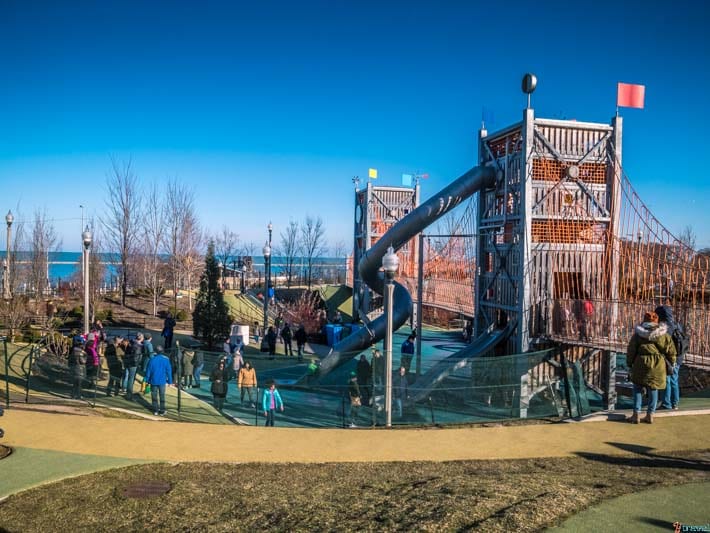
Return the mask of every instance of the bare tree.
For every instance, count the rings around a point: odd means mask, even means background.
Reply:
[[[92,217],[89,221],[89,227],[92,232],[92,237],[91,252],[89,256],[89,289],[90,321],[95,323],[95,315],[103,298],[102,289],[104,285],[106,276],[106,267],[102,253],[104,250],[103,237],[96,221]]]
[[[333,248],[333,253],[335,258],[339,260],[347,257],[348,253],[347,248],[345,241],[341,239],[336,242]],[[336,275],[335,279],[338,284],[342,283],[341,274],[346,268],[346,263],[336,265]]]
[[[154,183],[147,193],[145,211],[142,224],[144,278],[144,284],[152,300],[152,315],[157,317],[157,310],[160,296],[164,289],[165,279],[164,262],[161,257],[161,252],[164,248],[166,233],[166,227],[164,222],[167,218],[165,205],[159,192],[158,185]]]
[[[285,261],[284,271],[287,279],[287,287],[290,289],[295,271],[295,262],[301,248],[299,238],[299,225],[297,221],[291,220],[285,231],[280,234],[282,251],[282,255]]]
[[[678,237],[679,241],[692,250],[696,250],[696,245],[697,239],[696,235],[691,225],[686,225]]]
[[[111,161],[112,167],[106,181],[106,208],[105,217],[101,219],[102,224],[105,231],[107,246],[111,252],[119,254],[120,265],[119,270],[121,293],[121,303],[125,307],[131,261],[140,235],[141,205],[141,197],[137,177],[133,171],[131,160],[120,163],[112,156]]]
[[[48,292],[49,278],[49,253],[56,250],[58,239],[53,223],[48,217],[46,209],[37,209],[34,215],[30,245],[30,288],[35,292],[35,297],[39,300]]]
[[[203,272],[204,264],[201,249],[204,240],[204,236],[197,218],[194,208],[186,219],[185,232],[184,238],[186,254],[183,268],[188,295],[188,302],[189,310],[193,311],[193,302],[192,287],[198,285],[201,273]]]
[[[325,229],[321,218],[307,215],[303,223],[300,228],[301,234],[300,243],[306,263],[306,268],[307,286],[310,291],[312,282],[315,264],[314,263],[315,258],[323,255],[325,250],[325,243],[324,239]]]
[[[168,183],[166,198],[166,238],[165,243],[166,251],[169,256],[169,267],[173,292],[174,306],[177,307],[177,300],[179,291],[183,286],[189,290],[195,277],[195,272],[199,271],[200,266],[199,255],[199,247],[201,243],[201,234],[194,207],[194,191],[176,180],[172,180]]]
[[[214,237],[215,251],[215,256],[219,262],[221,262],[224,267],[221,272],[222,278],[221,282],[222,290],[225,290],[225,271],[228,266],[230,259],[235,262],[235,257],[238,253],[240,243],[238,234],[232,231],[225,225],[222,228],[221,232]]]

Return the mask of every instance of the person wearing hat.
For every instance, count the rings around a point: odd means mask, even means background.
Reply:
[[[86,366],[87,356],[84,347],[85,341],[82,336],[77,335],[73,337],[72,345],[72,349],[69,354],[67,362],[72,378],[72,386],[71,397],[74,399],[82,399],[82,385],[86,375]]]
[[[357,380],[357,373],[353,370],[350,374],[350,378],[348,386],[348,392],[350,400],[350,427],[352,428],[357,427],[355,423],[361,406],[362,405],[360,389]]]
[[[658,390],[665,390],[667,377],[666,366],[667,361],[672,368],[676,360],[676,350],[666,324],[660,323],[656,312],[651,311],[644,314],[643,323],[636,326],[635,331],[628,345],[627,352],[627,365],[631,373],[631,380],[633,384],[633,414],[628,420],[635,424],[639,423],[639,413],[641,409],[643,392],[646,388],[648,398],[647,415],[642,421],[646,423],[652,424],[658,398]]]

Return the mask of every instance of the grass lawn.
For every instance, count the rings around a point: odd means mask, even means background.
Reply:
[[[287,464],[221,464],[207,463],[135,465],[64,480],[17,494],[0,503],[0,527],[10,531],[134,531],[138,530],[229,531],[363,531],[535,531],[554,525],[596,503],[625,494],[695,482],[710,481],[710,452],[704,450],[670,455],[595,456],[505,461],[468,461],[446,462],[325,464],[315,465]],[[146,500],[125,497],[122,490],[130,485],[149,481],[167,482],[172,488],[167,494]],[[284,442],[275,442],[274,446],[289,446]]]

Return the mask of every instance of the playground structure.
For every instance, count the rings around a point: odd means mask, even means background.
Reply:
[[[338,344],[324,362],[327,371],[352,357],[345,353],[366,347],[384,336],[372,305],[378,300],[368,295],[363,283],[381,295],[382,273],[376,274],[387,245],[404,250],[404,268],[395,293],[394,327],[399,328],[410,319],[413,294],[421,305],[443,308],[473,319],[476,336],[488,341],[495,330],[506,330],[506,336],[494,335],[496,342],[479,342],[480,350],[464,349],[437,370],[443,375],[469,358],[487,354],[513,354],[553,347],[568,361],[580,363],[588,386],[602,394],[607,408],[615,407],[616,355],[622,353],[644,311],[669,303],[692,337],[687,363],[704,366],[710,364],[710,258],[695,252],[665,229],[636,194],[622,167],[622,118],[616,115],[609,124],[535,118],[533,108],[525,108],[522,121],[489,135],[483,127],[479,133],[479,165],[403,217],[384,218],[378,213],[396,213],[396,203],[383,203],[369,184],[366,190],[356,191],[354,284],[360,316],[367,327]],[[470,197],[457,230],[438,251],[424,245],[424,229]],[[525,416],[529,399],[551,379],[551,366],[520,370],[520,416]],[[439,380],[432,374],[414,384],[414,389],[425,390]],[[420,265],[416,275],[410,265],[416,257]],[[418,200],[418,187],[412,196]]]

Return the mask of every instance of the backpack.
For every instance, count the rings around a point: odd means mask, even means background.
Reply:
[[[594,307],[591,301],[589,300],[585,300],[583,305],[584,309],[584,313],[587,315],[592,315],[594,312]]]
[[[671,335],[672,340],[676,349],[678,361],[678,365],[682,364],[683,357],[687,352],[689,348],[689,343],[690,339],[688,335],[680,324],[676,324],[676,325]]]

